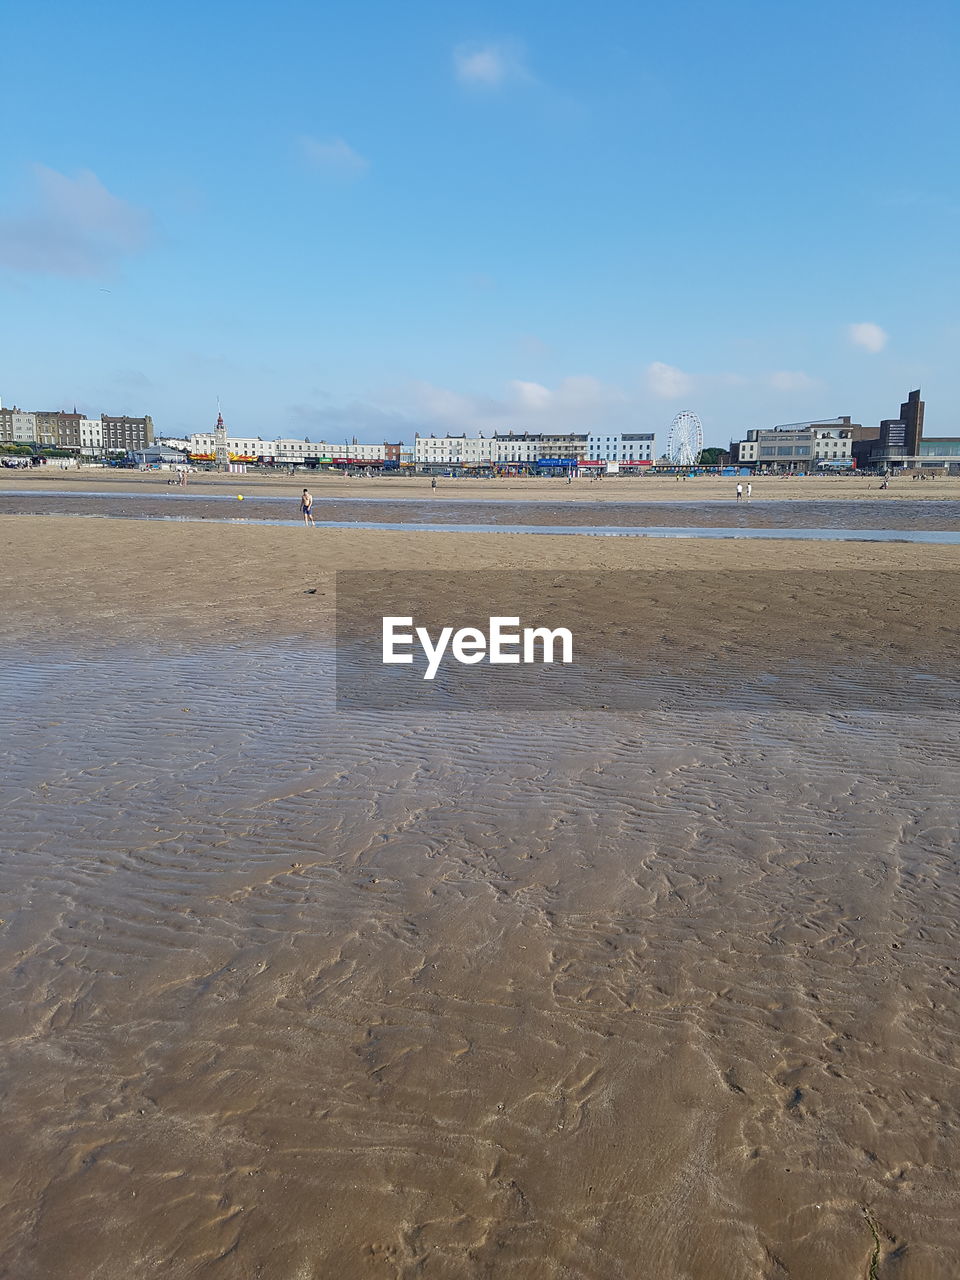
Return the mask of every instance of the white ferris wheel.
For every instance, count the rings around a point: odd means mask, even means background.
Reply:
[[[703,447],[703,433],[701,421],[694,412],[684,411],[677,414],[671,424],[668,435],[666,450],[666,457],[677,466],[696,466]]]

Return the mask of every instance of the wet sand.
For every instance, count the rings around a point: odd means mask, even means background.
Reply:
[[[736,477],[698,477],[679,481],[670,477],[604,477],[600,480],[581,478],[570,484],[559,478],[511,477],[490,480],[441,478],[435,491],[428,476],[362,478],[303,472],[291,476],[252,472],[240,475],[200,472],[189,476],[187,493],[253,493],[289,496],[294,502],[305,485],[320,499],[373,497],[390,499],[419,498],[442,502],[448,499],[564,502],[574,499],[595,503],[616,502],[735,502]],[[784,478],[761,476],[753,479],[753,501],[776,500],[803,502],[824,500],[897,502],[903,500],[960,499],[960,476],[924,479],[893,478],[887,490],[881,490],[878,476],[852,475]],[[30,492],[44,489],[90,491],[114,488],[168,494],[173,487],[167,484],[170,473],[154,473],[115,468],[84,468],[78,471],[46,467],[26,470],[0,469],[0,489]]]
[[[692,539],[682,543],[503,534],[401,533],[228,525],[176,525],[0,516],[0,594],[6,605],[1,625],[7,640],[42,648],[78,639],[109,645],[119,639],[205,640],[226,645],[254,638],[333,638],[334,575],[338,569],[383,570],[546,569],[613,571],[643,569],[756,570],[760,571],[899,570],[923,573],[960,568],[960,547],[851,543],[825,545],[779,542],[720,544]],[[688,629],[699,616],[694,598],[676,620]],[[808,634],[805,620],[798,617],[791,643],[802,647]],[[915,597],[904,612],[923,622]],[[771,600],[778,599],[776,584],[771,584]]]
[[[558,490],[555,499],[453,497],[388,497],[383,483],[378,494],[347,497],[317,496],[314,519],[320,523],[368,523],[489,527],[531,526],[649,528],[776,529],[960,531],[960,491],[952,499],[909,497],[896,502],[882,501],[883,495],[861,494],[854,501],[841,498],[789,501],[779,498],[739,503],[735,501],[644,501],[637,497],[591,501]],[[298,497],[220,490],[177,491],[63,492],[55,493],[39,489],[12,494],[0,492],[0,515],[107,515],[118,518],[149,519],[300,521]]]
[[[909,672],[956,680],[957,640],[950,588],[958,547],[683,543],[682,565],[705,576],[699,593],[676,591],[677,544],[502,535],[387,534],[0,517],[4,744],[0,953],[5,975],[4,1147],[0,1150],[0,1274],[29,1280],[257,1277],[584,1277],[590,1280],[827,1280],[866,1276],[945,1280],[960,1273],[957,1088],[960,716],[912,696]],[[847,668],[889,684],[891,655],[903,690],[893,713],[864,706],[858,694],[772,706],[704,701],[641,715],[581,712],[337,713],[331,696],[334,569],[572,569],[596,573],[598,636],[609,570],[662,570],[671,644],[684,653],[711,643],[702,623],[711,573],[758,571],[752,668],[789,645],[799,691]],[[864,570],[852,616],[886,624],[832,639],[831,618],[852,602],[849,581],[824,569]],[[815,613],[792,608],[798,580],[825,577]],[[650,591],[624,616],[649,641]],[[747,625],[732,603],[726,649]]]

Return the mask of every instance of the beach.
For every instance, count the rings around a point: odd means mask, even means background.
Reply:
[[[957,546],[389,531],[140,520],[0,514],[4,745],[0,952],[6,975],[0,1273],[20,1280],[395,1277],[627,1280],[819,1280],[847,1277],[947,1280],[960,1272],[960,1198],[952,1168],[960,1134],[957,810]],[[425,569],[449,581],[431,595],[440,611],[488,574],[538,574],[530,599],[560,617],[574,582],[590,657],[598,663],[656,653],[681,694],[648,710],[571,706],[338,710],[334,695],[337,572],[385,573],[381,594]],[[884,493],[860,479],[755,482],[755,498],[775,502],[957,500],[958,482],[898,483]],[[207,492],[286,496],[424,498],[424,481],[200,478]],[[563,487],[597,502],[727,500],[734,481],[605,481]],[[441,482],[441,498],[564,502],[556,481]],[[149,496],[156,479],[125,472],[108,480]],[[42,477],[51,489],[107,485],[63,475]],[[742,679],[742,694],[711,676],[721,669]],[[0,487],[33,492],[34,475]]]
[[[686,479],[669,476],[603,476],[600,480],[582,476],[569,485],[555,478],[505,476],[494,479],[439,477],[434,491],[429,476],[351,476],[301,470],[293,475],[252,472],[222,475],[214,472],[197,472],[188,476],[187,492],[231,493],[248,492],[289,496],[295,503],[304,485],[309,487],[317,499],[375,497],[450,499],[515,499],[551,502],[572,499],[594,502],[639,501],[674,502],[680,500],[736,502],[736,484],[746,484],[746,477],[696,476]],[[960,477],[929,477],[922,481],[896,476],[883,491],[878,476],[852,474],[793,477],[769,476],[751,477],[754,500],[805,502],[820,499],[897,501],[901,499],[960,498]],[[168,494],[172,472],[103,467],[59,468],[50,464],[40,468],[0,470],[0,488],[25,490],[60,489],[95,491],[110,487]]]

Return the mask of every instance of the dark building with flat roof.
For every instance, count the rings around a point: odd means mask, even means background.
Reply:
[[[102,438],[104,451],[126,451],[142,450],[152,445],[154,441],[153,423],[150,415],[140,418],[102,414]]]
[[[921,446],[923,435],[924,403],[920,398],[920,389],[910,391],[906,401],[901,404],[899,418],[882,420],[872,440],[862,439],[858,448],[856,444],[854,451],[858,459],[858,465],[875,467],[883,469],[913,467],[922,452]]]
[[[64,411],[57,414],[58,445],[63,448],[74,448],[79,450],[81,446],[81,433],[80,424],[83,417],[78,412],[68,413]]]
[[[920,392],[919,388],[909,393],[907,401],[900,405],[900,419],[905,425],[904,451],[909,456],[915,456],[919,454],[919,446],[923,436],[924,403],[920,398]]]

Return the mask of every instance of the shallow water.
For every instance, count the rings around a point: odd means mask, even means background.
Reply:
[[[819,712],[775,697],[637,715],[440,713],[419,717],[334,710],[331,654],[321,646],[6,653],[0,672],[3,739],[0,957],[6,970],[1,1272],[22,1280],[244,1277],[506,1276],[715,1280],[866,1276],[879,1236],[881,1275],[937,1280],[958,1274],[960,1202],[952,1172],[960,1131],[957,1090],[960,716],[904,694],[894,719],[861,710],[856,689]]]
[[[779,527],[771,528],[720,528],[705,526],[677,527],[651,526],[565,525],[534,524],[530,525],[410,522],[334,521],[317,519],[314,523],[316,528],[403,532],[499,533],[605,537],[685,538],[822,541],[841,542],[851,541],[917,543],[948,545],[960,545],[960,531],[900,529]],[[195,517],[180,515],[150,515],[96,512],[73,513],[52,510],[42,513],[52,518],[60,517],[189,523],[300,527],[304,523],[298,519],[260,519],[244,517]]]
[[[572,498],[556,501],[438,498],[373,498],[317,499],[314,514],[334,527],[344,524],[384,527],[411,525],[513,530],[541,526],[547,529],[605,528],[619,530],[650,527],[663,529],[722,528],[741,530],[781,528],[960,531],[960,501],[910,499],[801,501],[705,502],[609,501]],[[240,504],[235,493],[93,493],[0,491],[0,514],[120,514],[130,517],[180,515],[193,518],[224,519],[225,509],[231,507],[248,519],[298,523],[298,499],[248,493]],[[370,524],[371,507],[376,512],[377,524]]]

